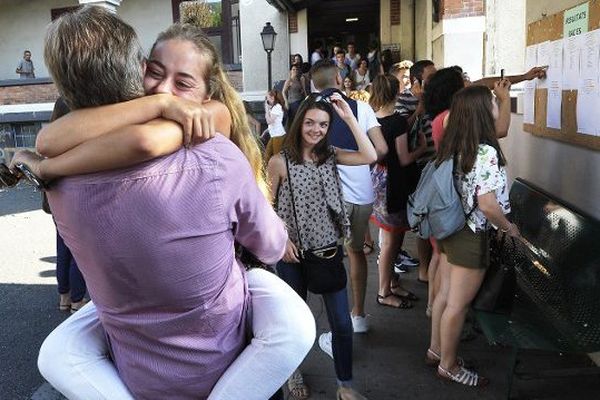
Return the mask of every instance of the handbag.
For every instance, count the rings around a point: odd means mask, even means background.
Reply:
[[[343,254],[336,241],[323,247],[315,249],[303,250],[301,235],[298,223],[294,197],[289,168],[289,163],[287,153],[285,156],[287,173],[293,211],[297,232],[300,249],[300,262],[303,276],[309,291],[316,294],[323,294],[336,292],[341,290],[346,287],[347,278],[345,268],[343,262]]]
[[[474,310],[500,314],[510,314],[512,308],[516,286],[516,247],[514,238],[510,237],[510,241],[506,240],[508,234],[502,233],[499,238],[496,232],[492,231],[489,238],[490,250],[490,264],[478,293],[472,303],[472,307]]]

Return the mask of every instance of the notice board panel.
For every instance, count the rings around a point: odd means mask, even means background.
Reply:
[[[562,90],[561,117],[561,129],[548,128],[546,124],[546,117],[548,97],[548,88],[535,88],[535,107],[533,124],[523,123],[523,130],[532,134],[586,147],[600,151],[600,136],[577,133],[577,90]],[[527,46],[535,45],[547,41],[563,39],[564,17],[565,10],[558,13],[547,16],[542,19],[529,24],[527,32]],[[588,31],[592,31],[600,28],[600,0],[591,0],[580,4],[589,3]],[[600,118],[600,110],[598,110],[598,118]]]

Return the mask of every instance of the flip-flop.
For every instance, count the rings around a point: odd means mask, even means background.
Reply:
[[[389,294],[385,296],[383,296],[378,294],[376,300],[378,305],[399,309],[409,309],[413,307],[413,305],[408,299],[404,298],[403,298],[392,293]],[[397,305],[384,303],[383,300],[392,296],[399,299],[400,303]]]

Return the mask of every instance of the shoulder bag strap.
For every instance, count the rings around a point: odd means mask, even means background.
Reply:
[[[302,249],[303,247],[298,223],[294,197],[293,193],[293,189],[291,183],[291,176],[289,166],[289,162],[287,153],[284,152],[284,156],[286,163],[286,168],[287,174],[288,184],[290,191],[291,200],[295,223],[296,223],[296,228],[298,236],[298,239],[300,247],[299,251],[301,256],[303,251]]]
[[[474,200],[474,204],[472,208],[468,213],[464,213],[464,209],[463,208],[463,212],[465,215],[465,220],[469,220],[468,219],[477,207],[477,197],[475,196]],[[455,154],[454,153],[453,160],[453,176],[456,169],[457,159],[457,155]],[[453,186],[455,190],[459,197],[460,198],[462,199],[462,196],[460,192],[459,192],[455,182],[453,181]],[[452,178],[454,179],[454,175]]]

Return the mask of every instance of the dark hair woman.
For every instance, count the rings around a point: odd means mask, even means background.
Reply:
[[[285,138],[282,152],[272,157],[268,165],[268,174],[273,193],[277,193],[275,209],[288,228],[289,237],[285,254],[277,266],[278,274],[305,300],[307,295],[307,281],[303,269],[302,252],[321,248],[338,242],[339,238],[349,233],[349,222],[343,202],[336,164],[353,165],[371,164],[377,157],[374,147],[361,129],[349,106],[338,92],[328,97],[313,94],[302,103]],[[352,376],[352,340],[353,332],[347,297],[347,290],[344,286],[341,290],[322,294],[332,332],[321,335],[319,342],[321,348],[333,357],[338,384],[337,399],[365,399],[351,388]],[[358,145],[358,151],[347,151],[327,145],[327,137],[334,110],[348,124]],[[308,390],[298,370],[287,383],[296,398],[296,391],[304,398],[308,397]],[[342,252],[341,246],[337,246],[337,252]]]
[[[410,228],[406,219],[406,203],[408,195],[415,188],[418,178],[418,168],[415,161],[424,151],[426,147],[424,135],[419,142],[419,146],[410,152],[407,138],[408,128],[406,117],[394,112],[395,104],[399,88],[399,83],[396,77],[390,74],[377,75],[372,85],[370,103],[375,112],[383,134],[389,149],[385,159],[375,165],[371,173],[375,194],[371,221],[380,228],[380,252],[378,260],[379,280],[379,289],[377,297],[378,304],[397,308],[412,308],[411,300],[417,300],[415,295],[402,287],[398,280],[394,280],[392,272],[393,260],[401,249],[404,238],[404,233]]]
[[[512,237],[520,236],[519,229],[504,216],[511,210],[508,198],[505,159],[497,140],[495,122],[498,115],[498,108],[490,90],[483,86],[470,86],[456,93],[452,102],[447,126],[436,159],[436,164],[451,158],[456,158],[455,185],[461,197],[465,213],[469,214],[466,225],[463,229],[447,238],[439,241],[441,286],[433,304],[432,317],[432,333],[430,347],[427,352],[427,360],[433,364],[439,362],[438,375],[444,379],[470,386],[483,386],[489,383],[487,379],[466,368],[457,354],[460,335],[469,306],[480,287],[489,263],[489,248],[486,242],[490,227],[496,227]],[[497,86],[498,90],[508,90],[506,86]]]

